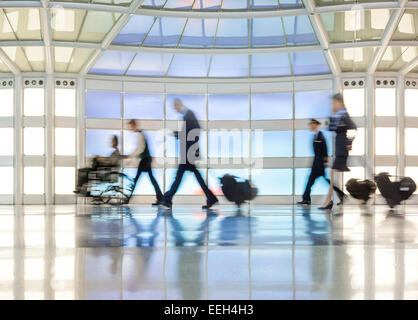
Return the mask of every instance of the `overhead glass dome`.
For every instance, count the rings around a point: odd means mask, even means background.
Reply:
[[[218,78],[277,77],[323,74],[338,75],[343,72],[416,72],[417,61],[418,11],[418,1],[402,1],[288,0],[101,0],[53,1],[44,0],[40,1],[1,1],[0,6],[0,73],[47,72],[149,77]]]

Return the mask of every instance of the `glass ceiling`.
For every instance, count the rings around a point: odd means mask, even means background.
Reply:
[[[418,68],[415,60],[418,55],[418,12],[417,1],[408,1],[399,20],[392,19],[399,11],[400,2],[387,0],[314,0],[314,12],[320,19],[312,19],[309,11],[300,0],[144,0],[142,4],[132,0],[49,0],[46,15],[40,1],[27,1],[29,7],[25,7],[25,1],[16,1],[16,8],[10,6],[11,1],[2,9],[0,0],[0,73],[10,73],[9,66],[14,63],[14,68],[24,72],[43,72],[51,69],[57,72],[77,73],[82,71],[93,74],[162,77],[240,78],[257,77],[275,77],[295,75],[325,74],[338,71],[345,72],[365,72],[371,64],[377,65],[377,71],[398,71],[405,67],[417,73]],[[380,48],[382,37],[387,37],[388,46]],[[338,67],[331,70],[327,62],[333,60]],[[324,46],[329,48],[330,55],[322,50]],[[325,34],[318,34],[319,30],[325,30]],[[392,20],[396,23],[391,29]]]

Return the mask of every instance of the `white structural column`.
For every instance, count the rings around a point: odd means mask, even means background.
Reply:
[[[21,119],[23,119],[23,80],[22,76],[17,76],[14,80],[14,157],[13,161],[14,165],[14,204],[23,204],[23,195],[24,191],[23,186],[23,123]]]
[[[397,107],[396,111],[397,113],[397,175],[402,176],[404,175],[405,161],[405,111],[405,79],[403,75],[399,75],[397,81],[397,86],[396,95],[397,99],[396,103]]]
[[[400,20],[402,17],[405,10],[405,6],[408,1],[406,0],[398,0],[399,8],[395,9],[392,14],[383,34],[381,38],[381,43],[375,52],[373,57],[367,70],[367,74],[373,74],[376,70],[386,50],[394,32],[396,29]]]
[[[54,163],[55,153],[55,134],[54,129],[55,125],[54,116],[54,107],[55,103],[54,94],[54,77],[50,75],[46,77],[45,90],[45,204],[54,204],[55,182],[55,167]]]
[[[309,18],[313,27],[314,31],[326,58],[329,65],[331,71],[334,76],[340,76],[341,72],[339,65],[335,56],[329,48],[329,40],[328,35],[320,17],[320,15],[316,12],[316,8],[314,0],[302,0],[309,14]]]
[[[366,118],[366,125],[365,132],[366,140],[365,147],[366,145],[365,155],[366,159],[365,178],[372,178],[374,171],[375,163],[374,159],[375,149],[375,123],[374,119],[375,113],[375,82],[374,76],[368,74],[366,81],[365,93],[366,97],[366,108],[365,112]]]
[[[81,76],[87,74],[88,72],[101,55],[109,46],[112,42],[129,20],[130,16],[137,10],[144,0],[133,0],[129,7],[129,11],[121,16],[109,32],[104,39],[101,44],[101,48],[97,50],[92,55],[87,61],[82,68],[80,72]]]
[[[86,152],[85,147],[85,131],[86,127],[85,122],[85,81],[84,77],[78,77],[77,82],[77,87],[76,94],[77,92],[76,100],[77,120],[76,127],[77,135],[76,139],[77,153],[77,168],[85,167],[85,156]]]
[[[51,26],[50,21],[51,23],[51,15],[49,7],[49,0],[41,0],[42,6],[40,10],[41,25],[44,44],[45,50],[45,70],[47,74],[52,74],[54,71],[54,64],[53,49],[51,44],[52,42],[51,38],[52,38]]]

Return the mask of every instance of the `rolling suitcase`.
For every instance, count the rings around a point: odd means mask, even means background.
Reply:
[[[239,207],[243,202],[252,200],[256,197],[258,193],[258,189],[251,184],[249,180],[239,181],[236,176],[228,175],[230,174],[225,174],[223,177],[219,178],[221,185],[223,193],[228,200],[236,203]]]
[[[376,184],[372,181],[367,179],[363,180],[356,179],[352,178],[346,184],[346,188],[350,195],[356,199],[362,200],[366,202],[369,200],[371,195],[375,193],[376,189]]]
[[[401,201],[406,200],[414,193],[416,189],[416,185],[414,181],[408,177],[402,177],[397,181],[391,182],[389,173],[383,172],[376,175],[375,178],[376,183],[379,190],[389,206],[392,208],[400,204]]]

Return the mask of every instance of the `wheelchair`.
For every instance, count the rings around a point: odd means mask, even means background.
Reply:
[[[93,161],[92,169],[88,173],[87,182],[82,185],[79,196],[88,198],[92,198],[91,203],[95,205],[109,204],[117,206],[129,203],[135,185],[134,181],[120,170],[120,166],[111,167],[107,166],[101,166]]]

